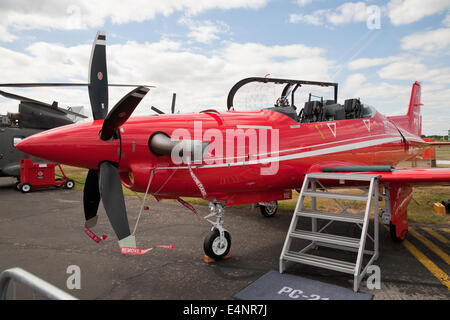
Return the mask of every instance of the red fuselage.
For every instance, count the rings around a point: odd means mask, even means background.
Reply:
[[[300,123],[281,113],[268,110],[245,112],[230,111],[220,114],[212,111],[196,114],[153,115],[130,118],[120,129],[120,139],[104,141],[98,137],[104,120],[65,126],[37,134],[21,142],[18,146],[24,152],[59,163],[96,170],[101,161],[117,162],[123,185],[135,191],[145,193],[152,169],[156,169],[149,192],[163,198],[176,198],[180,196],[201,197],[200,191],[191,174],[188,163],[175,164],[169,156],[156,156],[149,148],[149,139],[154,133],[162,132],[172,137],[175,130],[183,129],[189,135],[188,139],[211,142],[209,153],[202,161],[191,165],[192,171],[204,187],[210,200],[225,201],[227,205],[279,200],[290,197],[290,190],[301,187],[305,173],[319,171],[321,167],[391,165],[415,156],[428,147],[420,137],[402,130],[402,135],[394,124],[378,112],[371,118],[309,123]],[[276,148],[271,145],[276,140],[280,142]],[[214,141],[216,150],[212,153],[211,148]],[[236,142],[242,138],[245,144]],[[266,174],[261,174],[262,170],[266,170]],[[217,139],[222,134],[223,140]],[[224,155],[219,155],[221,148]]]

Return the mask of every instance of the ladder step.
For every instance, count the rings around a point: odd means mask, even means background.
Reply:
[[[291,237],[308,240],[322,242],[336,245],[341,246],[355,248],[359,248],[360,239],[356,238],[345,237],[336,235],[323,233],[315,232],[300,230],[296,230],[290,233]]]
[[[285,260],[306,264],[313,266],[320,267],[333,270],[351,274],[354,274],[355,267],[355,263],[334,259],[318,256],[302,253],[298,253],[289,251],[281,258]]]
[[[344,194],[335,193],[321,192],[315,192],[307,191],[309,192],[304,192],[302,195],[304,196],[319,197],[335,199],[351,200],[362,201],[367,201],[369,196],[365,195]]]
[[[331,213],[316,211],[302,210],[297,212],[297,216],[302,216],[306,217],[323,219],[328,220],[339,221],[344,222],[357,223],[362,224],[364,220],[364,217],[350,214],[338,213]]]
[[[329,173],[321,172],[317,172],[315,173],[309,173],[308,176],[309,178],[322,179],[343,180],[350,180],[365,181],[369,181],[373,178],[377,178],[381,175],[365,174],[355,174],[335,173],[331,172]]]

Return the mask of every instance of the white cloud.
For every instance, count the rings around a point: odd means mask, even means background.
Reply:
[[[7,28],[4,26],[0,25],[0,42],[12,42],[17,39],[17,37],[8,32]]]
[[[118,0],[100,0],[96,1],[82,0],[75,2],[71,0],[37,0],[33,1],[21,0],[1,0],[0,5],[0,41],[12,41],[16,37],[10,34],[11,29],[35,29],[48,30],[52,29],[65,30],[74,30],[101,27],[108,18],[114,24],[121,24],[131,22],[140,22],[153,19],[158,15],[168,16],[176,12],[182,12],[191,16],[213,9],[233,9],[237,8],[258,9],[266,5],[268,0],[172,0],[158,1],[136,0],[129,2]]]
[[[352,22],[361,22],[366,21],[368,17],[367,8],[366,4],[363,2],[357,2],[355,3],[349,2],[343,4],[337,8],[334,12],[330,12],[327,17],[328,21],[333,24],[337,25],[338,24],[342,24]]]
[[[317,10],[310,14],[291,14],[289,17],[289,22],[294,23],[303,22],[308,24],[317,25],[323,25],[326,23],[333,25],[340,25],[353,22],[366,22],[373,14],[372,7],[367,5],[363,2],[348,2],[341,5],[335,9],[329,9],[325,10],[323,9]]]
[[[400,25],[407,24],[418,21],[425,17],[433,15],[444,11],[445,10],[450,8],[450,2],[447,0],[425,0],[427,1],[419,0],[392,0],[387,4],[388,13],[390,20],[393,25]]]
[[[342,85],[341,94],[342,100],[355,97],[360,98],[362,102],[367,103],[391,116],[393,111],[395,113],[398,108],[406,113],[402,108],[403,105],[407,105],[408,101],[408,94],[409,92],[406,86],[393,84],[386,82],[382,82],[370,83],[365,75],[361,73],[358,73],[349,75]]]
[[[289,17],[289,22],[292,23],[304,22],[305,23],[317,26],[323,25],[325,21],[324,17],[323,16],[324,11],[322,10],[318,10],[320,11],[317,11],[312,14],[306,15],[308,14],[290,14]]]
[[[424,81],[430,83],[446,84],[450,83],[450,67],[430,68],[424,64],[418,59],[410,59],[409,61],[405,60],[398,61],[390,64],[384,67],[378,71],[378,75],[383,79],[406,80],[413,81],[415,80],[420,81]]]
[[[407,36],[401,39],[401,48],[405,50],[415,50],[419,51],[423,53],[434,54],[447,53],[446,49],[450,48],[450,28],[442,28],[435,30],[424,32],[415,33]]]
[[[383,65],[401,59],[401,57],[397,57],[391,56],[393,57],[379,58],[362,58],[351,61],[348,64],[348,68],[351,70],[355,70],[364,69],[377,66]]]
[[[302,7],[312,2],[314,0],[296,0],[296,3],[300,6]]]
[[[226,97],[229,90],[237,81],[250,76],[262,76],[271,72],[273,77],[302,78],[306,74],[309,79],[329,81],[329,68],[332,62],[324,58],[324,50],[299,44],[279,46],[272,46],[255,43],[225,43],[224,46],[206,54],[196,53],[182,46],[180,42],[162,40],[155,43],[146,43],[128,42],[124,44],[109,45],[107,49],[108,59],[108,80],[112,83],[140,83],[156,85],[138,107],[135,113],[152,113],[149,107],[153,105],[168,112],[173,91],[177,93],[177,104],[182,112],[198,111],[208,108],[226,109]],[[86,82],[90,49],[90,45],[81,45],[68,47],[61,44],[38,42],[29,46],[24,53],[0,47],[0,68],[2,72],[2,82],[20,82],[67,81]],[[38,89],[21,90],[17,93],[45,101],[59,100],[63,105],[80,105],[89,106],[87,90],[81,89],[76,91],[55,89]],[[110,88],[110,108],[114,105],[129,89]]]
[[[219,34],[224,34],[229,33],[230,27],[222,21],[217,21],[213,22],[209,20],[203,21],[195,21],[190,18],[184,17],[179,20],[179,23],[184,25],[188,27],[190,31],[187,36],[198,42],[203,43],[209,43],[215,40],[220,39]]]
[[[450,11],[446,16],[442,22],[443,25],[450,28]]]

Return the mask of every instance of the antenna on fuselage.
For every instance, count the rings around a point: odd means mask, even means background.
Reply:
[[[173,93],[172,99],[171,112],[173,115],[175,112],[175,107],[176,97],[176,93]]]

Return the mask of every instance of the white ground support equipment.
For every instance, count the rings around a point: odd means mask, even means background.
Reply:
[[[378,257],[379,252],[378,235],[379,226],[378,219],[379,210],[378,205],[379,196],[378,175],[360,174],[322,173],[311,173],[306,175],[290,225],[280,258],[280,273],[284,273],[287,261],[329,269],[354,275],[354,291],[357,292],[361,281],[366,273],[368,268]],[[335,180],[344,185],[346,181],[367,182],[368,188],[363,190],[365,194],[342,194],[329,192],[319,181],[328,179]],[[357,252],[356,262],[351,262],[329,258],[308,253],[309,250],[315,249],[322,246],[341,250]],[[325,229],[335,221],[357,224],[361,230],[360,239],[325,233]],[[317,198],[333,198],[342,210],[340,213],[330,213],[317,211]],[[366,202],[364,216],[351,214],[346,211],[358,201]],[[298,221],[300,217],[312,218],[311,231],[297,229]],[[310,240],[310,244],[299,251],[293,251],[292,239]],[[373,237],[368,232],[372,207],[374,208],[374,216]],[[311,210],[303,209],[305,197],[311,197]],[[367,237],[373,242],[373,250],[365,250]],[[318,219],[328,221],[325,225],[318,230]],[[353,201],[346,207],[337,199]],[[364,255],[369,255],[370,259],[364,267],[363,263]]]
[[[11,268],[4,271],[0,273],[0,300],[6,300],[7,294],[8,286],[11,280],[21,283],[35,292],[49,299],[56,300],[76,300],[78,299],[49,283],[26,271],[20,268]],[[13,294],[15,300],[15,291]]]

